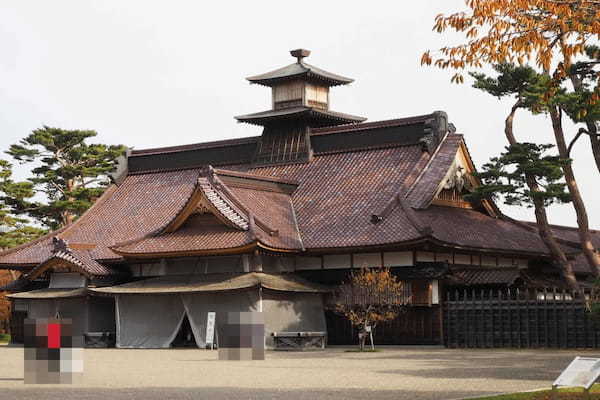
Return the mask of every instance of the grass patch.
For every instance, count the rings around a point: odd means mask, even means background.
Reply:
[[[11,336],[8,334],[0,334],[0,343],[5,342],[10,342]]]
[[[360,349],[347,349],[349,350],[345,350],[345,352],[357,353],[376,352],[380,352],[383,350],[379,349],[365,349],[361,351]]]
[[[533,392],[508,394],[495,396],[477,398],[472,400],[551,400],[551,390],[544,390]],[[582,394],[584,389],[578,388],[564,388],[558,390],[557,400],[579,400],[583,398]],[[600,400],[600,384],[597,384],[592,387],[590,399],[595,400]]]

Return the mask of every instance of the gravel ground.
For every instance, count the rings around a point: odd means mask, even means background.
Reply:
[[[85,373],[83,383],[75,385],[23,385],[23,348],[2,346],[0,350],[0,399],[38,400],[137,399],[152,400],[189,399],[284,399],[288,400],[321,399],[364,399],[426,400],[455,399],[502,392],[528,390],[546,387],[576,355],[599,356],[598,352],[583,351],[481,350],[458,350],[434,348],[384,348],[378,353],[348,353],[339,347],[320,352],[268,352],[266,361],[217,361],[217,351],[197,350],[155,350],[85,349]]]

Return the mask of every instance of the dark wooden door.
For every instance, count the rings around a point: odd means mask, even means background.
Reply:
[[[27,316],[27,312],[21,311],[12,311],[10,319],[10,326],[11,342],[20,344],[24,343],[24,321]]]

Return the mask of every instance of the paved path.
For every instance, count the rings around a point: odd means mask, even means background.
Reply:
[[[268,352],[266,361],[217,361],[216,351],[196,350],[140,350],[86,349],[85,354],[85,380],[79,385],[23,385],[23,348],[0,346],[0,399],[39,400],[53,399],[68,400],[101,400],[141,399],[146,400],[195,399],[284,399],[288,400],[339,399],[376,400],[380,399],[441,400],[511,391],[529,390],[549,386],[551,382],[575,355],[600,356],[599,352],[581,351],[547,351],[461,350],[422,348],[385,348],[379,353],[348,353],[336,348],[321,352],[300,353]]]

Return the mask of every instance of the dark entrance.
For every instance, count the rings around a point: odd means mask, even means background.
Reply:
[[[24,343],[24,321],[27,317],[27,311],[12,311],[10,319],[10,326],[11,342],[20,344]]]
[[[182,348],[197,347],[194,335],[189,321],[187,315],[185,315],[179,331],[172,344],[171,347],[176,348]]]

